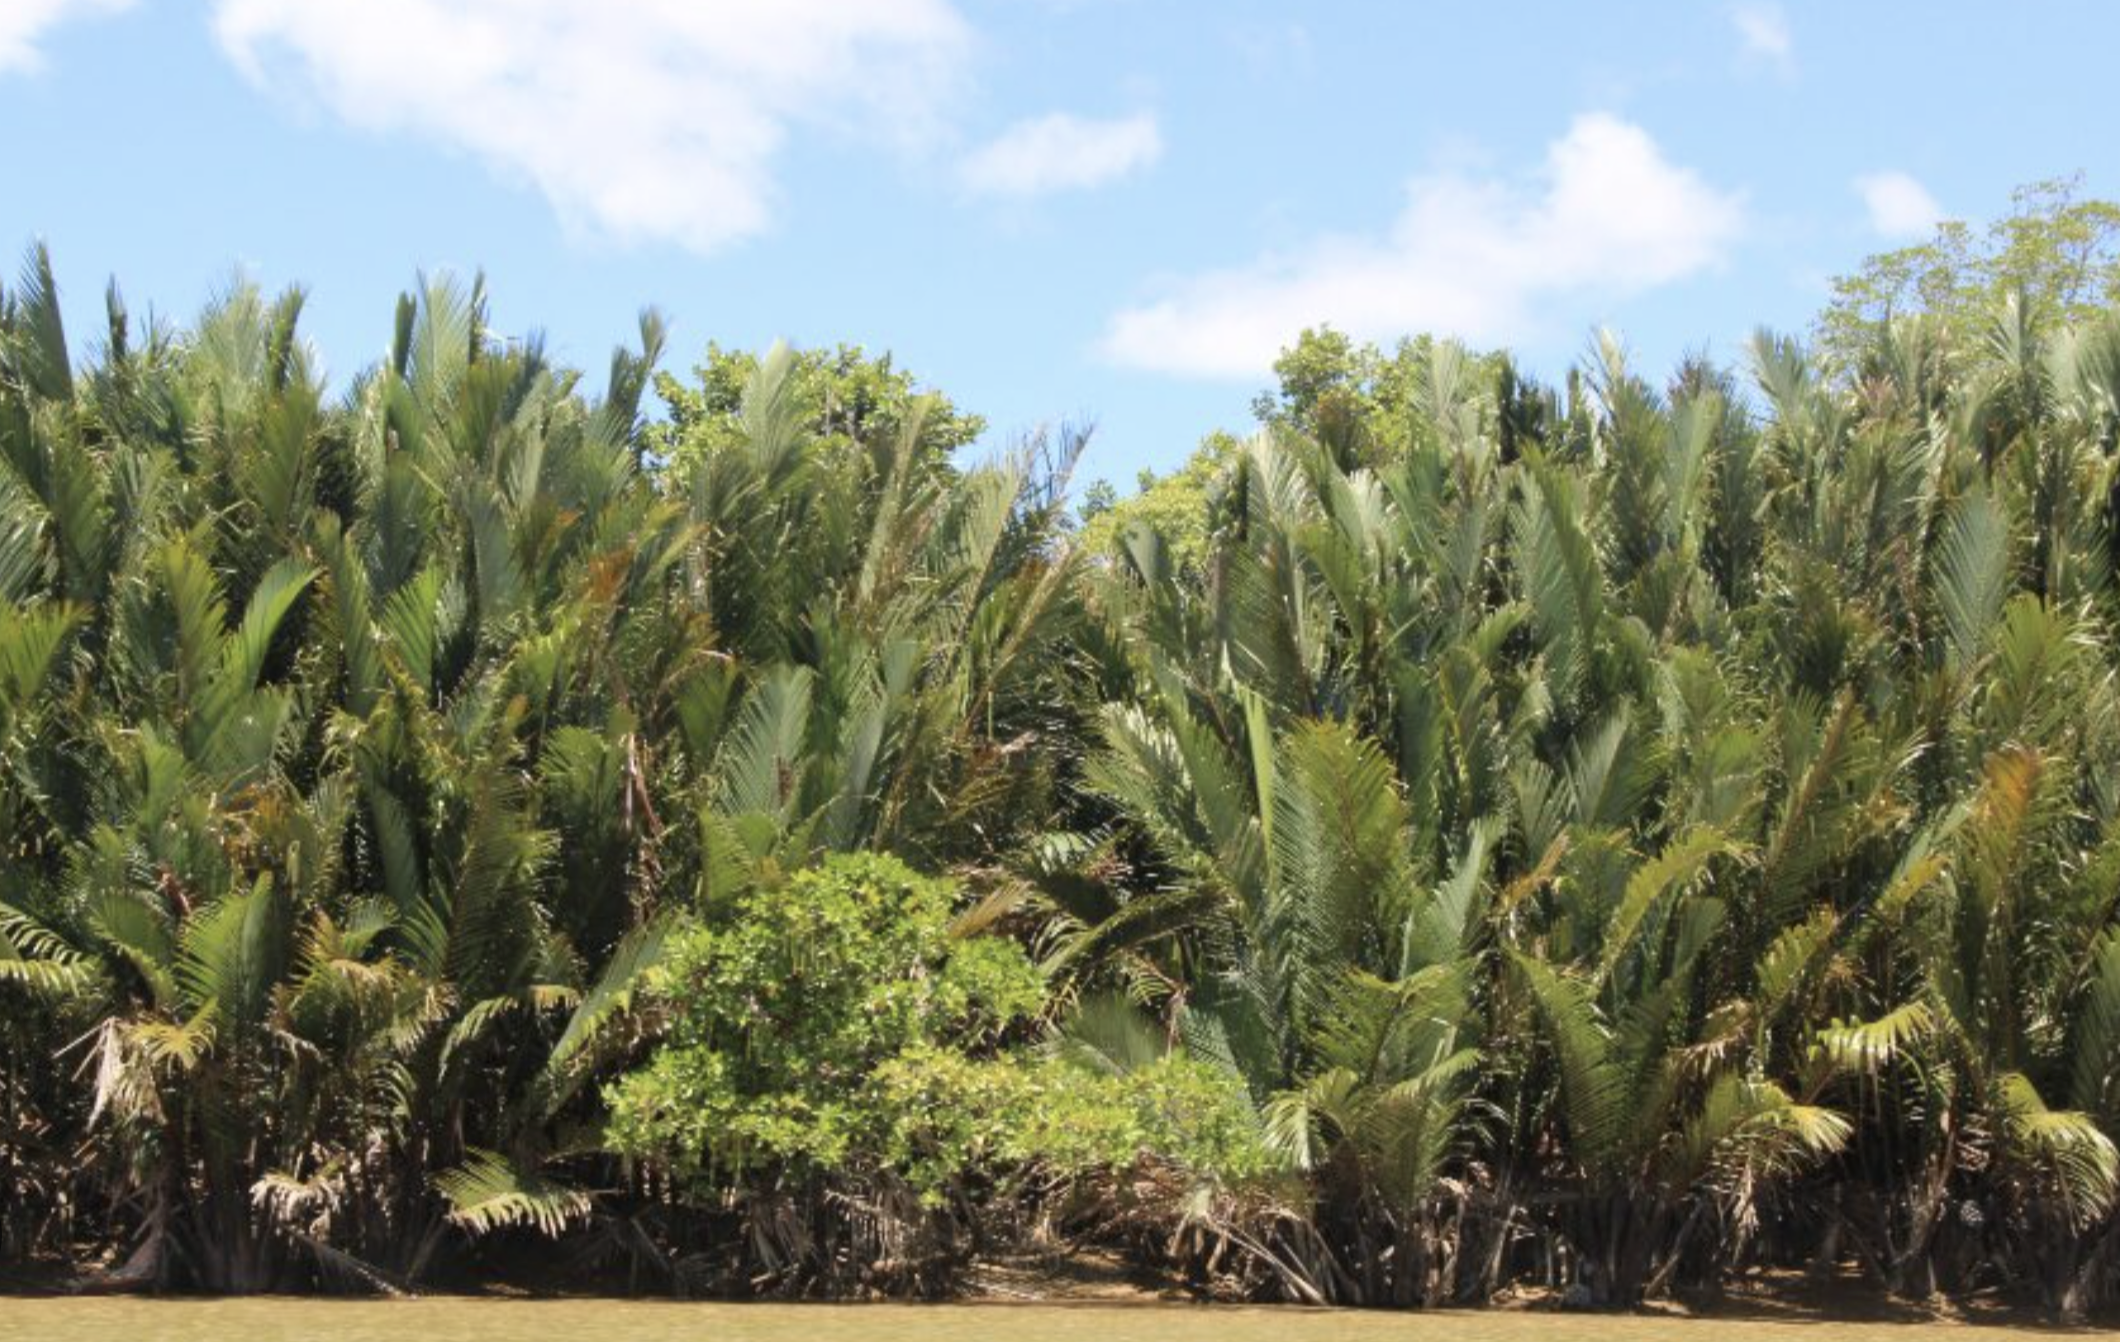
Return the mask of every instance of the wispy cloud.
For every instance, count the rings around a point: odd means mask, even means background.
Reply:
[[[69,19],[119,12],[130,7],[135,0],[0,0],[0,72],[35,70],[41,66],[43,57],[39,43],[50,29]]]
[[[568,0],[364,0],[358,5],[299,0],[218,0],[215,26],[223,47],[253,81],[315,99],[346,121],[373,130],[421,135],[534,184],[573,228],[612,239],[669,241],[706,253],[763,230],[773,212],[776,162],[797,127],[823,125],[903,147],[936,140],[972,41],[967,25],[948,0],[652,0],[599,6]]]
[[[1117,313],[1103,337],[1105,355],[1128,366],[1196,376],[1257,377],[1302,328],[1324,322],[1368,339],[1425,331],[1487,342],[1522,340],[1557,319],[1588,319],[1581,303],[1613,301],[1686,278],[1719,263],[1743,226],[1742,202],[1668,159],[1645,130],[1609,114],[1585,114],[1547,148],[1543,163],[1527,182],[1447,172],[1414,179],[1403,210],[1386,238],[1324,238],[1295,253],[1181,281],[1166,298]]]
[[[1748,55],[1768,62],[1784,73],[1793,72],[1795,60],[1795,43],[1787,15],[1780,5],[1769,0],[1737,4],[1731,11],[1731,20]]]
[[[1925,235],[1944,217],[1943,209],[1926,187],[1911,175],[1901,171],[1884,171],[1855,178],[1854,187],[1864,202],[1872,228],[1881,236],[1892,239],[1908,239]]]
[[[963,184],[977,195],[1024,198],[1098,186],[1154,164],[1164,148],[1155,115],[1146,112],[1118,119],[1094,120],[1057,113],[1016,123],[970,155],[961,166]]]
[[[1262,75],[1276,77],[1311,74],[1315,66],[1314,44],[1308,26],[1294,21],[1271,23],[1239,20],[1227,33],[1228,43],[1247,67]]]

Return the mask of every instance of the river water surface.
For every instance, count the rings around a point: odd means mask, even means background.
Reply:
[[[515,1301],[443,1299],[385,1302],[255,1299],[219,1301],[0,1298],[0,1338],[62,1342],[680,1342],[1164,1342],[1569,1342],[1799,1342],[1807,1337],[1843,1342],[1967,1342],[1968,1337],[2031,1336],[2031,1331],[1888,1323],[1833,1324],[1482,1312],[1374,1313],[1188,1306],[1004,1305],[749,1305],[591,1301]]]

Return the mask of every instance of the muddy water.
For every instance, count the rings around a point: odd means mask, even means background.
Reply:
[[[1546,1342],[1795,1342],[1807,1337],[1842,1342],[1937,1342],[2020,1335],[2015,1329],[1977,1330],[1936,1325],[1757,1322],[1484,1312],[1393,1314],[1182,1306],[1002,1305],[808,1306],[578,1301],[421,1300],[398,1302],[347,1302],[308,1300],[173,1301],[0,1298],[0,1339],[81,1342],[688,1342],[1137,1342]]]

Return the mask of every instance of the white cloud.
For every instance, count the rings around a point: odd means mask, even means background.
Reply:
[[[1902,171],[1885,171],[1855,178],[1854,186],[1866,206],[1872,228],[1883,237],[1904,239],[1926,235],[1943,217],[1942,207],[1917,179]]]
[[[118,12],[130,7],[134,0],[0,0],[0,72],[36,70],[43,62],[38,42],[52,28],[69,19]]]
[[[1613,300],[1683,279],[1718,263],[1742,226],[1741,202],[1671,162],[1643,129],[1608,114],[1587,114],[1551,145],[1533,182],[1516,182],[1447,171],[1414,179],[1398,221],[1384,240],[1329,238],[1291,255],[1184,281],[1164,300],[1118,313],[1104,334],[1104,353],[1124,365],[1190,375],[1254,377],[1268,370],[1274,356],[1306,326],[1328,323],[1358,337],[1379,339],[1412,332],[1448,333],[1481,343],[1521,340],[1557,316],[1556,303],[1571,299]]]
[[[1739,4],[1731,10],[1731,19],[1748,54],[1767,60],[1786,72],[1794,67],[1794,40],[1787,16],[1780,5],[1767,0],[1759,2]]]
[[[637,0],[592,5],[575,0],[364,0],[357,5],[298,0],[218,0],[216,26],[221,45],[245,73],[260,84],[291,86],[364,129],[424,135],[534,183],[572,228],[622,241],[662,239],[707,252],[763,230],[773,211],[775,161],[795,127],[822,125],[909,148],[933,140],[970,48],[970,30],[948,0]]]
[[[1101,185],[1156,162],[1163,146],[1156,118],[1147,112],[1113,120],[1091,120],[1057,113],[1016,123],[966,159],[960,172],[966,187],[977,194],[1021,198]]]

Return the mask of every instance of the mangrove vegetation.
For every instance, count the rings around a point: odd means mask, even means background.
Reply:
[[[1763,332],[1739,356],[1652,375],[1605,337],[1555,386],[1495,354],[1419,337],[1385,351],[1314,330],[1288,351],[1249,436],[1213,435],[1188,467],[1129,498],[1068,487],[1081,436],[1061,430],[979,458],[982,421],[861,350],[711,352],[691,376],[661,372],[663,325],[651,312],[599,381],[490,330],[482,288],[436,278],[400,300],[378,363],[329,385],[299,331],[303,297],[234,286],[185,328],[134,318],[113,288],[95,341],[70,344],[43,251],[0,299],[0,1261],[72,1263],[97,1286],[232,1292],[449,1288],[508,1264],[605,1289],[736,1296],[946,1295],[991,1257],[1091,1247],[1218,1297],[1389,1306],[1481,1303],[1524,1288],[1595,1306],[1713,1295],[1760,1273],[1813,1274],[1904,1296],[1995,1294],[2073,1317],[2120,1302],[2120,334],[2104,216],[2039,197],[2012,232],[1874,263],[1807,340]]]

